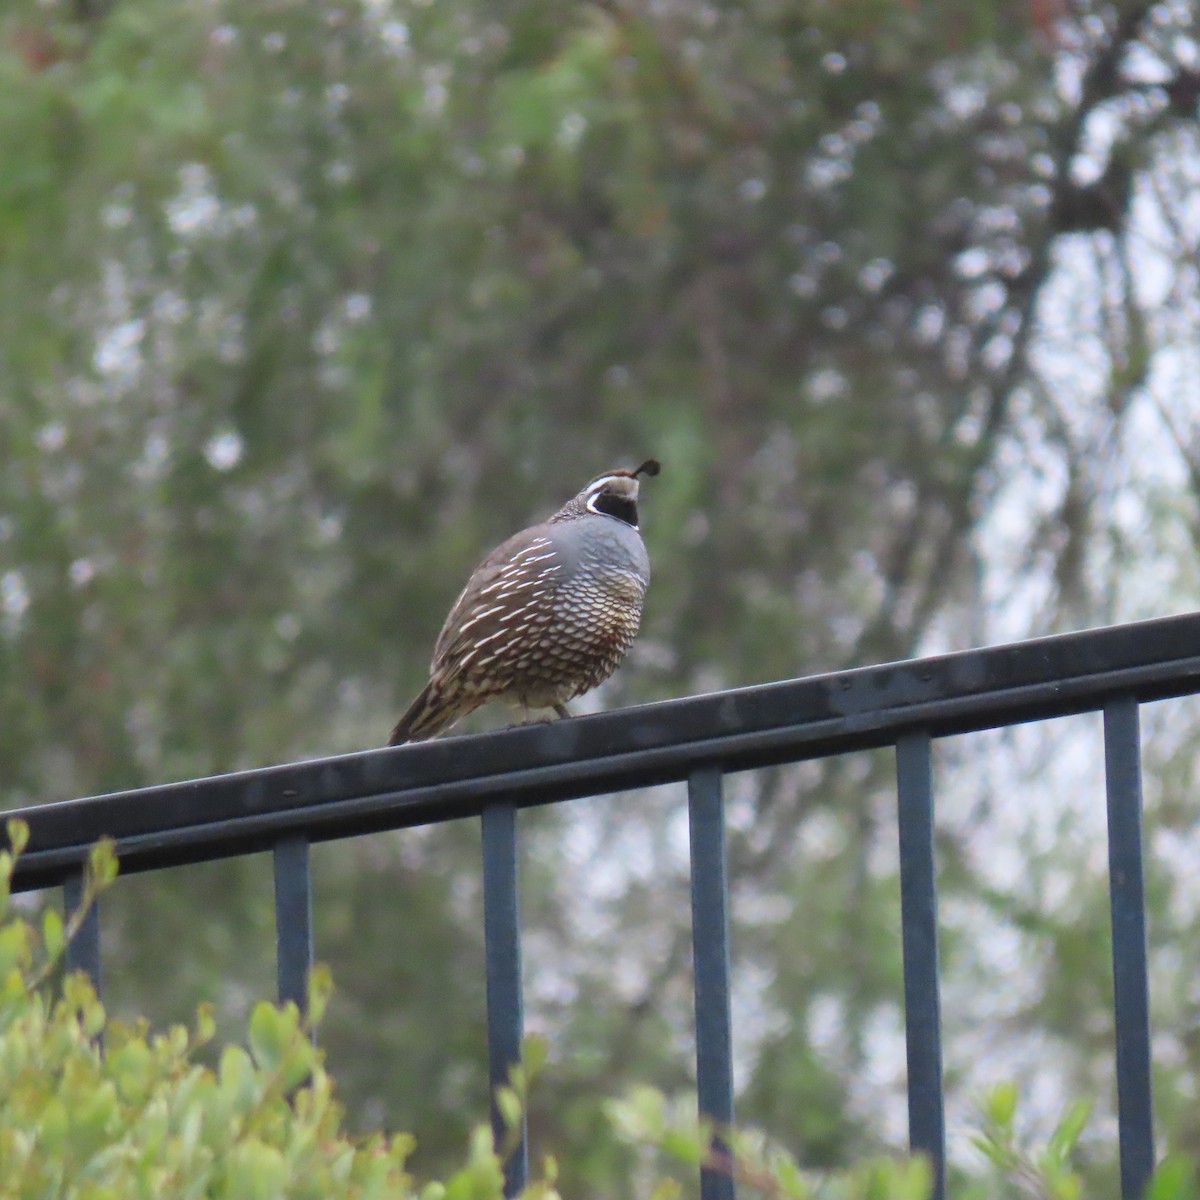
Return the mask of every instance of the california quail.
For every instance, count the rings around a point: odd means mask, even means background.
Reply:
[[[429,681],[397,723],[387,744],[396,745],[433,736],[489,700],[499,698],[518,702],[523,709],[552,708],[561,716],[570,716],[564,704],[610,677],[637,635],[650,568],[638,524],[638,475],[657,475],[660,464],[651,458],[634,470],[615,469],[597,477],[547,520],[519,532],[491,552],[475,570],[450,611],[436,643]]]

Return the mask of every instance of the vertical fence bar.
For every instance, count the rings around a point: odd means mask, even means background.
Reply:
[[[728,899],[724,806],[721,772],[715,768],[703,768],[690,773],[688,784],[698,1094],[700,1114],[725,1127],[733,1121],[733,1100]],[[731,1172],[704,1168],[701,1174],[701,1200],[733,1200],[736,1192]],[[729,1147],[717,1136],[712,1147],[717,1154],[727,1154]]]
[[[938,963],[931,740],[926,732],[902,735],[896,746],[901,895],[910,1147],[930,1157],[934,1172],[934,1198],[940,1200],[945,1196],[945,1133]]]
[[[68,971],[82,970],[88,975],[98,996],[102,995],[102,973],[99,904],[94,898],[75,936],[65,947],[65,966]],[[68,876],[64,882],[64,911],[68,922],[81,906],[85,889],[85,870],[81,868]]]
[[[280,1004],[294,1001],[303,1014],[307,1009],[307,983],[313,960],[312,894],[308,839],[303,836],[285,837],[275,844],[273,855],[275,899],[278,991]]]
[[[1136,1200],[1142,1195],[1154,1166],[1146,930],[1142,844],[1142,804],[1139,713],[1137,700],[1130,697],[1111,701],[1104,707],[1104,729],[1113,967],[1121,1189],[1122,1200]]]
[[[486,806],[482,815],[484,906],[489,1081],[492,1095],[491,1121],[499,1150],[512,1135],[495,1103],[496,1090],[508,1084],[511,1067],[520,1061],[523,1030],[516,823],[516,806],[502,802]],[[525,1186],[527,1175],[526,1121],[523,1113],[517,1141],[505,1163],[505,1196],[513,1197]]]

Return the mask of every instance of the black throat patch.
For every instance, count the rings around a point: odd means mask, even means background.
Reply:
[[[622,497],[602,492],[589,500],[588,507],[594,512],[614,517],[635,528],[638,528],[638,512],[636,500],[628,497]]]

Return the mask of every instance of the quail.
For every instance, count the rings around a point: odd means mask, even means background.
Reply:
[[[635,639],[651,572],[638,521],[639,476],[658,475],[660,464],[651,458],[633,470],[615,469],[598,476],[545,521],[522,530],[493,550],[477,567],[451,609],[435,645],[429,681],[397,723],[389,739],[390,746],[434,736],[491,699],[514,701],[525,710],[546,708],[568,717],[566,702],[594,688],[613,673]]]

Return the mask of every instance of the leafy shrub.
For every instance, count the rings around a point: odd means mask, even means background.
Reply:
[[[497,1150],[487,1126],[475,1130],[461,1167],[444,1181],[417,1183],[406,1167],[415,1142],[408,1134],[351,1137],[343,1131],[334,1085],[310,1036],[331,995],[328,973],[319,967],[310,979],[310,1017],[303,1020],[295,1005],[257,1004],[249,1020],[246,1044],[220,1047],[214,1068],[198,1063],[196,1052],[215,1038],[215,1024],[206,1005],[199,1008],[194,1026],[153,1034],[143,1020],[129,1024],[110,1020],[85,974],[69,973],[54,987],[55,970],[88,902],[117,875],[112,845],[98,844],[89,859],[83,905],[66,927],[55,910],[45,910],[39,928],[7,911],[12,870],[29,833],[21,822],[8,823],[9,849],[0,856],[0,1200],[372,1200],[502,1200],[503,1160],[515,1137]],[[925,1161],[877,1159],[820,1177],[802,1169],[790,1155],[749,1131],[723,1131],[721,1142],[695,1114],[694,1099],[671,1101],[646,1087],[607,1107],[614,1135],[642,1150],[643,1168],[628,1193],[663,1200],[693,1192],[700,1168],[733,1172],[742,1191],[779,1200],[926,1200],[932,1175]],[[1014,1126],[1016,1089],[1000,1087],[985,1102],[977,1145],[995,1173],[963,1193],[973,1197],[1032,1196],[1074,1200],[1083,1193],[1070,1161],[1088,1113],[1085,1105],[1072,1106],[1046,1149],[1034,1155],[1021,1145]],[[1181,1200],[1195,1194],[1195,1171],[1185,1159],[1167,1159],[1147,1192],[1148,1200]],[[545,1047],[531,1042],[525,1062],[498,1100],[509,1126],[517,1128],[528,1085],[544,1060]],[[557,1200],[555,1162],[547,1158],[524,1193],[525,1200]]]
[[[310,1017],[303,1021],[295,1005],[258,1004],[250,1016],[246,1048],[228,1044],[217,1051],[215,1068],[198,1063],[196,1052],[215,1038],[214,1021],[202,1005],[191,1030],[180,1025],[155,1034],[141,1021],[130,1024],[110,1020],[85,974],[69,973],[54,987],[56,967],[87,903],[116,876],[117,863],[110,843],[91,851],[82,908],[66,927],[56,910],[45,910],[39,929],[7,910],[12,870],[29,832],[15,820],[7,826],[11,850],[0,854],[0,1110],[0,1198],[91,1200],[384,1200],[501,1200],[504,1168],[489,1128],[479,1127],[467,1147],[464,1164],[446,1180],[418,1184],[406,1167],[415,1142],[407,1135],[352,1137],[343,1132],[332,1081],[310,1036],[330,996],[329,974],[318,967],[310,981]],[[697,1166],[711,1160],[709,1130],[647,1089],[612,1107],[616,1135],[666,1153],[694,1186]],[[923,1165],[879,1164],[846,1175],[831,1195],[915,1200],[928,1193]],[[782,1196],[811,1197],[813,1184],[782,1156],[755,1162],[747,1142],[745,1170],[758,1172],[757,1183]],[[500,1097],[500,1107],[513,1126],[519,1120],[525,1089],[545,1052],[538,1046]],[[526,1200],[555,1200],[555,1164],[547,1158],[525,1192]],[[662,1196],[678,1194],[686,1184],[667,1177],[657,1161],[645,1193]]]
[[[20,918],[8,918],[0,929],[0,1195],[7,1197],[78,1197],[93,1200],[176,1197],[245,1200],[401,1197],[413,1190],[404,1166],[413,1144],[403,1135],[352,1140],[342,1135],[332,1086],[295,1006],[257,1005],[249,1022],[248,1050],[231,1044],[221,1049],[215,1070],[195,1062],[195,1051],[214,1037],[213,1017],[201,1006],[193,1029],[177,1026],[153,1035],[144,1024],[110,1021],[85,974],[69,973],[56,990],[47,985],[70,933],[55,910],[45,911],[40,932]],[[489,1147],[475,1147],[456,1195],[497,1195],[496,1165]],[[89,900],[117,873],[111,846],[99,845],[91,854],[85,898]],[[318,1015],[328,995],[328,980],[318,971],[313,979],[313,1012]],[[0,854],[0,884],[6,901],[15,854]],[[12,822],[8,834],[15,853],[22,847],[27,831]]]

